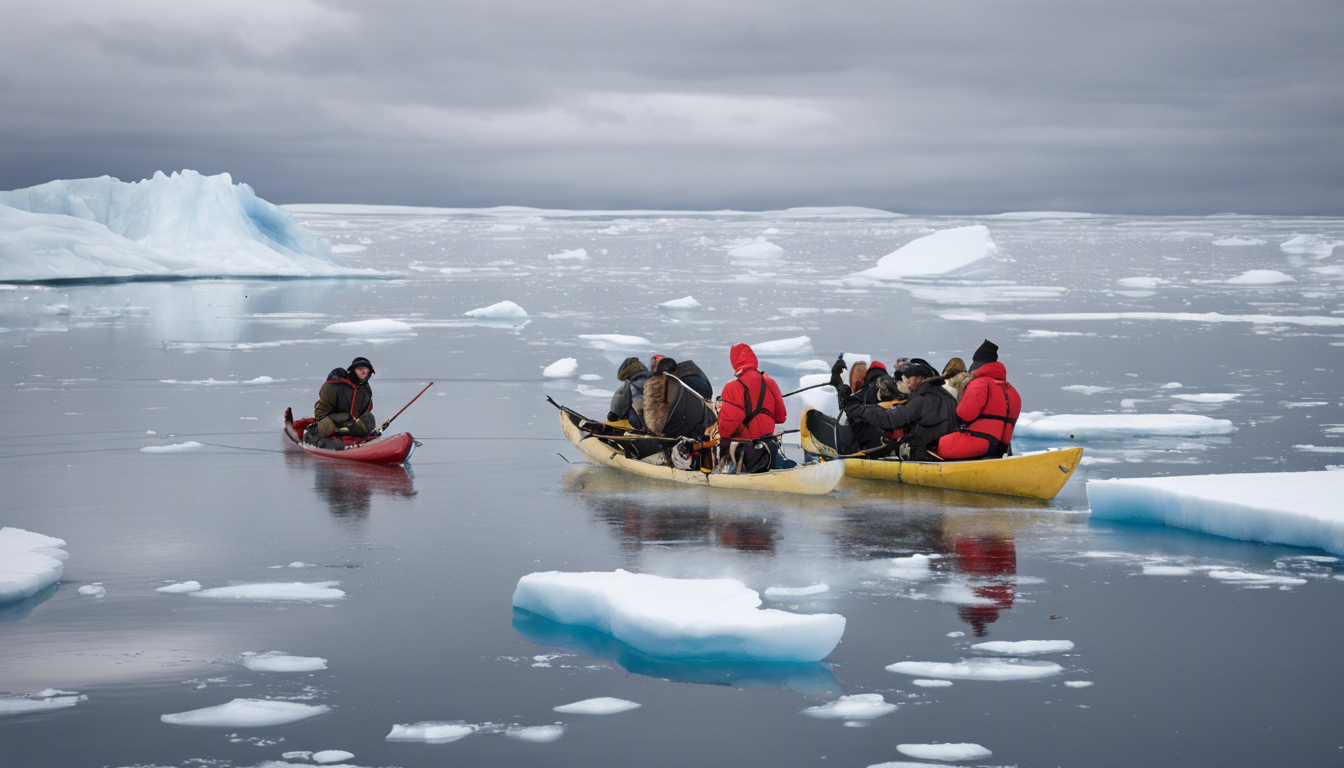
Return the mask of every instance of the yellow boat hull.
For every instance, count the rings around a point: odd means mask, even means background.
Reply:
[[[566,438],[591,461],[652,479],[697,486],[752,491],[813,495],[829,494],[845,475],[844,461],[830,461],[761,473],[734,475],[682,470],[669,466],[660,466],[628,458],[621,452],[581,429],[572,412],[561,411],[560,418],[562,430]]]
[[[945,462],[920,462],[880,459],[847,458],[843,460],[846,476],[889,481],[920,486],[1051,500],[1060,492],[1080,463],[1083,451],[1080,446],[1065,449],[1031,453],[1003,458]],[[835,456],[835,450],[815,439],[808,427],[808,413],[815,409],[808,409],[803,412],[800,442],[805,451],[823,456]]]

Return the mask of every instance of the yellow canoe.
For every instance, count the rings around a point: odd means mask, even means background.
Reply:
[[[912,485],[1043,499],[1052,499],[1060,492],[1079,464],[1083,453],[1081,446],[1066,449],[1030,453],[1002,458],[944,462],[919,462],[890,459],[847,458],[843,460],[847,477],[892,481]],[[800,442],[805,451],[825,457],[836,456],[836,451],[812,433],[809,422],[831,418],[809,407],[802,413]]]
[[[600,431],[603,423],[586,419],[573,411],[561,410],[560,419],[562,430],[566,438],[592,461],[648,478],[691,485],[752,491],[816,495],[830,493],[844,476],[844,461],[830,461],[754,474],[715,474],[698,471],[680,470],[670,466],[651,464],[626,457],[623,452],[594,435],[595,430]]]

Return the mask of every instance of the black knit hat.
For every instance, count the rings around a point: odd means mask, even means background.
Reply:
[[[977,349],[973,356],[973,362],[969,370],[974,371],[985,364],[998,361],[998,346],[986,339]]]
[[[364,366],[368,367],[370,370],[370,375],[377,373],[370,361],[366,358],[361,356],[362,357],[356,357],[348,367],[347,370],[352,373],[359,367]]]

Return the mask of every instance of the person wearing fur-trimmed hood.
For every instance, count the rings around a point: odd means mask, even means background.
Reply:
[[[340,437],[366,437],[375,432],[377,422],[372,411],[373,396],[369,380],[376,370],[366,357],[356,357],[347,368],[336,368],[330,372],[320,390],[314,409],[314,424],[305,432],[305,440],[321,447],[345,447]]]

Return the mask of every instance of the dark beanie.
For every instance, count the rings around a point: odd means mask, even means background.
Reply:
[[[998,361],[998,346],[986,339],[977,349],[973,356],[973,364],[969,370],[973,371],[985,364]]]
[[[618,369],[618,381],[625,381],[637,374],[647,370],[643,363],[636,357],[627,357],[621,364]]]
[[[367,358],[360,356],[362,357],[356,357],[348,367],[347,370],[352,373],[354,372],[356,368],[363,366],[368,367],[371,375],[376,372],[371,362]]]

